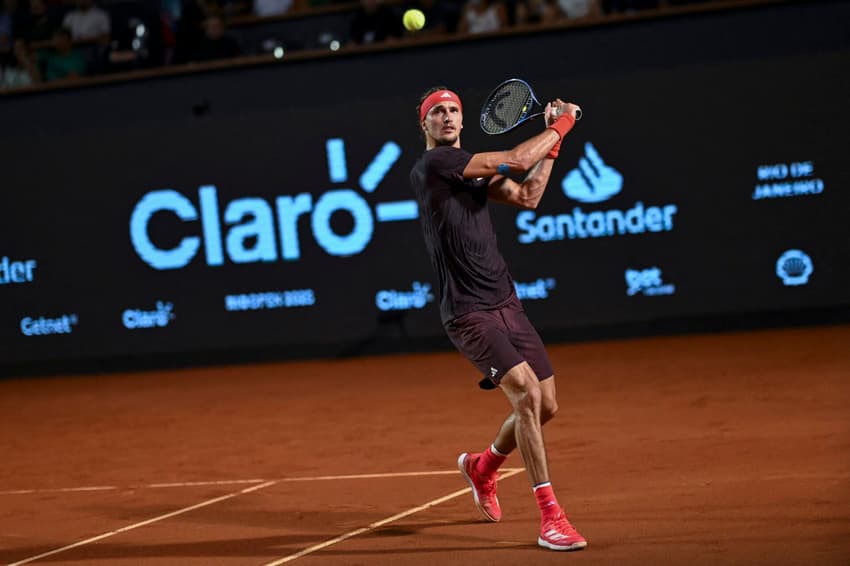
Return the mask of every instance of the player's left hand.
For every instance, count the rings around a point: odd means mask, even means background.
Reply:
[[[550,127],[560,114],[559,109],[557,105],[557,101],[547,103],[544,111],[545,123],[544,129]]]

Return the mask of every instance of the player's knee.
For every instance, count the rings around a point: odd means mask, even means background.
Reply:
[[[533,415],[539,415],[541,410],[543,394],[536,380],[529,380],[522,385],[524,385],[523,392],[520,401],[517,405],[517,410],[522,413]]]
[[[531,370],[524,371],[524,367],[520,366],[507,373],[500,384],[518,412],[539,415],[540,413],[543,396],[539,381]]]

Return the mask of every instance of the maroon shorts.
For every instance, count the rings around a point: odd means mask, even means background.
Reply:
[[[528,319],[518,299],[514,297],[509,303],[498,309],[472,312],[453,319],[444,325],[449,338],[455,346],[485,377],[478,384],[483,389],[495,389],[506,372],[523,361],[528,363],[539,379],[543,380],[552,376],[554,372],[541,338]]]

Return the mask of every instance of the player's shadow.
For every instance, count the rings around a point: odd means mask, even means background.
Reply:
[[[333,538],[334,533],[295,534],[254,538],[220,538],[200,541],[163,543],[143,543],[104,541],[82,546],[39,559],[39,563],[65,563],[72,561],[80,563],[109,562],[113,560],[140,560],[158,558],[200,558],[207,557],[256,558],[257,562],[276,559],[290,555]],[[493,548],[493,537],[471,536],[458,533],[447,537],[444,533],[436,534],[422,533],[432,527],[452,527],[485,524],[482,520],[461,520],[386,526],[349,539],[354,542],[365,539],[391,539],[407,537],[417,537],[423,539],[416,545],[386,542],[384,548],[358,549],[336,549],[332,546],[321,550],[322,555],[362,555],[436,553],[474,551]],[[16,562],[63,546],[64,542],[55,542],[51,544],[0,550],[0,563]],[[499,548],[521,548],[530,545],[522,544],[500,544]],[[447,545],[447,538],[456,543]]]
[[[151,558],[230,557],[257,557],[258,562],[266,558],[277,558],[294,553],[330,538],[327,534],[297,534],[252,538],[221,538],[201,541],[168,543],[98,542],[82,546],[39,559],[39,563],[57,562],[64,563],[72,562],[83,563],[97,561],[109,562],[118,559],[127,560]],[[16,561],[61,547],[68,542],[54,542],[53,544],[37,547],[6,549],[0,552],[0,562]]]
[[[419,523],[408,525],[399,524],[382,527],[373,530],[363,535],[362,538],[372,537],[379,538],[385,537],[412,536],[418,534],[425,529],[437,527],[446,527],[470,525],[483,524],[487,523],[480,519],[468,519],[470,520],[443,521],[431,523]]]

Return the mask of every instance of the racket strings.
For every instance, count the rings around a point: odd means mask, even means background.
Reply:
[[[509,82],[493,92],[485,104],[482,114],[481,126],[485,132],[492,134],[504,132],[518,123],[525,115],[531,106],[533,98],[530,89],[522,82]]]

